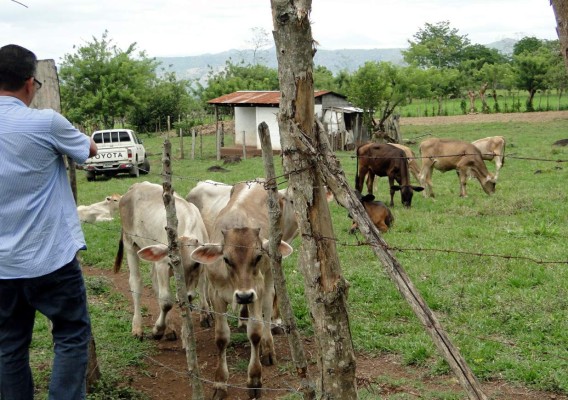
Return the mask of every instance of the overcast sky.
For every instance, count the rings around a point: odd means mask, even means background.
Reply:
[[[270,33],[272,29],[270,0],[17,0],[0,0],[0,45],[11,43],[19,44],[35,52],[39,59],[54,59],[58,64],[63,55],[75,52],[74,47],[85,45],[95,37],[100,39],[104,31],[108,30],[109,36],[118,47],[124,50],[133,42],[150,57],[196,55],[221,52],[227,50],[252,48],[253,28],[261,28]],[[519,39],[526,36],[534,36],[540,39],[557,39],[555,17],[548,0],[316,0],[312,0],[312,36],[324,49],[406,48],[413,35],[427,23],[446,21],[462,35],[467,35],[472,43],[486,44],[505,38]]]

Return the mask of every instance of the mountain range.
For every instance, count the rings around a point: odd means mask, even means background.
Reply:
[[[277,61],[275,48],[261,50],[230,50],[220,53],[178,57],[155,57],[161,63],[160,68],[162,73],[174,71],[178,79],[184,79],[206,83],[207,75],[211,70],[215,73],[223,70],[228,59],[235,64],[242,62],[246,65],[250,64],[259,63],[271,68],[277,68]],[[404,64],[402,53],[403,48],[389,48],[385,49],[346,49],[332,50],[318,49],[314,58],[314,66],[323,65],[335,74],[342,70],[353,72],[368,61],[387,61],[399,65]],[[513,39],[503,39],[484,46],[496,49],[502,53],[508,55],[512,54],[513,47],[517,40]]]

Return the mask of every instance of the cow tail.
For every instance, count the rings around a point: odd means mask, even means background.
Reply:
[[[502,166],[504,166],[505,162],[505,157],[506,141],[504,137],[503,138],[503,149],[502,154],[503,152],[501,162]]]
[[[394,222],[394,216],[389,208],[387,208],[388,214],[386,220],[385,218],[385,223],[390,229]]]
[[[114,269],[114,273],[118,273],[121,267],[123,256],[124,245],[123,244],[123,235],[121,231],[121,236],[119,242],[118,250],[115,258]]]
[[[358,146],[356,149],[356,170],[355,183],[354,187],[357,188],[357,184],[359,179],[359,166],[358,168],[359,160],[359,148],[362,146]]]

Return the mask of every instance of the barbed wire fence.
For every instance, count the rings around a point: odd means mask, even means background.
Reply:
[[[393,247],[387,246],[384,250],[399,252],[440,252],[460,254],[469,256],[499,258],[507,260],[524,260],[539,265],[548,264],[546,265],[555,264],[561,265],[568,264],[568,260],[546,260],[523,256],[504,254],[487,254],[476,251],[437,248],[399,247]],[[334,237],[323,237],[314,239],[321,240],[333,241],[339,246],[349,247],[360,246],[369,246],[369,243],[360,239],[356,234],[352,243],[346,242]],[[563,163],[568,160],[556,159],[547,159],[532,157],[521,157],[508,154],[507,158],[529,161],[533,161]],[[292,393],[300,393],[297,389],[291,388],[287,389],[269,388],[262,388],[262,390],[267,390],[284,391]],[[172,174],[173,179],[186,180],[197,182],[202,180]],[[278,182],[277,185],[281,185],[287,183],[287,176],[282,175],[275,178]],[[161,365],[165,368],[170,369],[177,374],[187,376],[189,372],[176,371],[169,367]],[[207,182],[213,185],[233,185],[240,182],[236,182],[232,184],[220,182]],[[254,179],[245,181],[251,184],[265,182],[260,179]],[[229,385],[229,386],[239,390],[248,390],[248,388],[237,385]],[[197,313],[204,311],[192,306],[191,313]],[[238,320],[238,316],[226,313],[226,317]],[[200,378],[202,382],[209,385],[214,383],[204,378]],[[98,229],[110,229],[103,226],[92,223]],[[273,325],[272,321],[261,321],[263,323]],[[160,363],[150,357],[147,357],[149,361]],[[150,238],[145,238],[159,243],[160,241]],[[492,340],[489,338],[477,338],[481,340]],[[163,177],[163,174],[157,174],[153,173],[157,176]],[[346,157],[354,157],[351,154]],[[443,155],[446,156],[457,156],[455,155]],[[126,236],[131,233],[125,232]],[[291,173],[296,173],[299,171],[294,171]]]

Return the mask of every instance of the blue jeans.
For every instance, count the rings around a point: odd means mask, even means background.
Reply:
[[[33,400],[34,394],[33,380],[29,360],[29,348],[32,337],[36,310],[43,314],[53,322],[54,357],[49,390],[49,400],[79,400],[85,398],[85,379],[88,360],[88,349],[91,331],[87,305],[86,290],[80,266],[76,258],[70,263],[47,275],[35,278],[0,280],[0,400]]]

